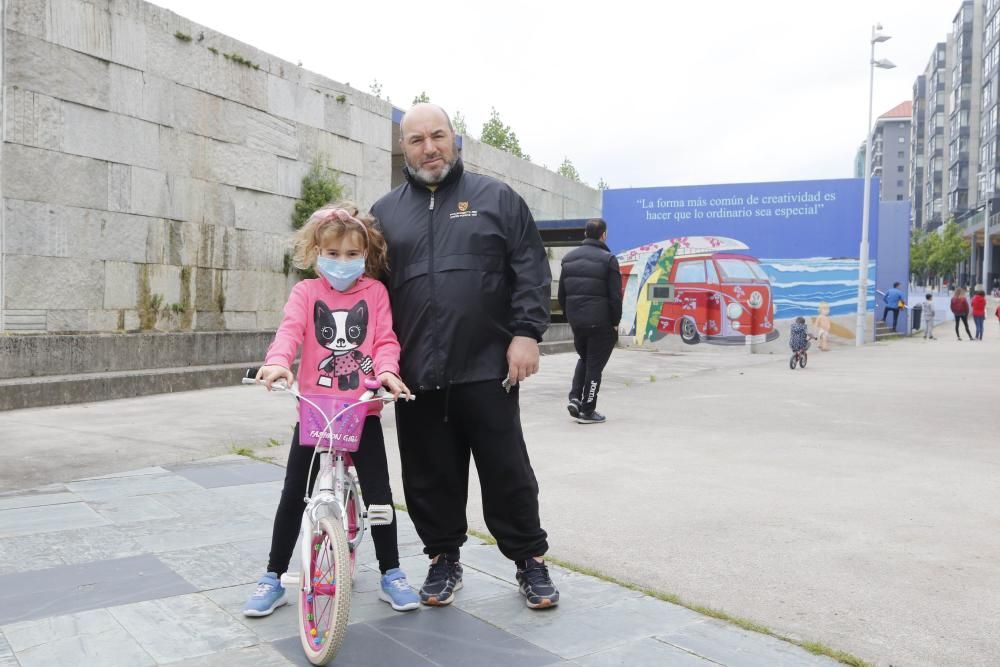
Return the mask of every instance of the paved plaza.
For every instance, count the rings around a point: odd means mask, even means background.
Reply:
[[[618,350],[612,358],[599,401],[609,423],[583,427],[570,421],[563,404],[574,359],[570,354],[544,357],[541,373],[522,387],[523,421],[540,488],[543,524],[550,533],[551,555],[570,564],[760,623],[786,638],[822,643],[879,665],[987,665],[1000,653],[1000,565],[1000,498],[996,369],[1000,367],[1000,332],[994,319],[983,342],[956,341],[948,325],[940,325],[936,342],[915,338],[811,354],[808,369],[789,371],[786,356],[698,346],[655,351]],[[158,625],[161,634],[195,632],[181,612],[155,611],[163,605],[191,605],[217,615],[219,646],[180,641],[211,654],[223,647],[283,660],[296,623],[290,608],[259,624],[239,618],[238,607],[263,565],[281,469],[258,461],[217,459],[243,447],[283,465],[294,409],[292,401],[254,387],[234,387],[90,404],[0,412],[5,454],[0,487],[0,589],[15,597],[0,604],[0,664],[33,664],[28,653],[77,649],[72,638],[89,632],[128,635],[153,660],[182,659],[177,652],[149,653],[139,617],[178,620]],[[659,664],[657,651],[683,651],[683,660],[707,659],[729,664],[798,664],[817,659],[798,648],[589,577],[556,569],[564,600],[554,613],[528,614],[512,585],[512,567],[486,545],[468,549],[469,582],[448,614],[489,627],[500,644],[549,653],[554,664]],[[344,662],[362,634],[406,624],[438,623],[441,610],[423,609],[410,616],[393,613],[374,597],[374,573],[362,572]],[[414,582],[422,580],[425,566],[403,513],[404,567]],[[106,562],[130,582],[146,571],[159,573],[152,587],[102,588]],[[75,580],[82,607],[26,590],[64,590]],[[473,529],[485,530],[473,474],[468,515]],[[422,630],[392,640],[423,655],[427,634]],[[390,454],[394,493],[402,501],[397,457]],[[383,419],[388,442],[395,442],[391,412]],[[124,472],[112,481],[92,478]]]
[[[294,606],[284,606],[267,618],[245,619],[240,610],[266,560],[272,515],[284,472],[280,467],[236,456],[225,456],[193,464],[150,467],[0,496],[0,666],[89,665],[96,667],[162,665],[206,666],[307,664],[299,646]],[[379,573],[369,539],[360,554],[349,629],[343,648],[333,664],[377,667],[468,666],[629,665],[813,665],[836,664],[777,639],[741,630],[680,607],[588,576],[553,568],[566,602],[554,610],[527,610],[515,586],[511,564],[494,547],[474,538],[463,551],[465,586],[452,606],[399,613],[377,598]],[[406,513],[399,513],[401,565],[418,582],[428,563]]]

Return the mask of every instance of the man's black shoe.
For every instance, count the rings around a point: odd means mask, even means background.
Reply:
[[[580,409],[581,401],[576,398],[570,398],[567,407],[567,409],[571,417],[575,418],[579,417],[580,413]]]
[[[577,423],[584,424],[594,424],[606,422],[606,417],[595,410],[587,413],[581,412],[579,416],[576,419]]]
[[[546,565],[542,562],[538,562],[534,558],[530,558],[525,561],[517,563],[518,567],[516,577],[521,594],[525,596],[527,607],[534,609],[548,608],[556,606],[559,601],[559,592],[550,578]]]
[[[427,577],[419,592],[422,604],[433,606],[441,606],[450,604],[454,599],[454,593],[462,588],[462,567],[460,563],[448,561],[444,554],[438,556],[437,562],[431,564]]]

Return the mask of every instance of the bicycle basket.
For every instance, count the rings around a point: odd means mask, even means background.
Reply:
[[[322,414],[316,411],[316,407],[305,401],[299,401],[299,443],[304,446],[331,445],[335,449],[350,452],[356,452],[360,445],[360,440],[368,410],[368,403],[357,403],[357,398],[324,394],[326,395],[303,395],[322,410]],[[328,429],[327,418],[334,418]]]

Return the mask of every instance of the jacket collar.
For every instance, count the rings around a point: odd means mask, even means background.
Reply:
[[[607,245],[599,240],[595,239],[585,238],[582,245],[589,245],[598,247],[610,253],[610,251]]]
[[[445,178],[436,185],[435,192],[442,189],[446,188],[460,178],[464,171],[464,165],[460,156],[455,163]],[[411,186],[426,191],[431,191],[425,184],[415,178],[408,168],[404,163],[402,170],[405,177]]]

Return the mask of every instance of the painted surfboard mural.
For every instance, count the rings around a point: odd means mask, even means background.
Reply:
[[[758,343],[773,340],[779,335],[774,326],[775,305],[772,300],[769,278],[756,258],[746,252],[750,248],[740,240],[719,236],[689,236],[668,239],[629,250],[617,255],[623,275],[623,306],[622,333],[634,336],[635,343],[654,342],[669,334],[678,334],[683,342],[690,344],[702,342],[724,345]],[[668,286],[669,298],[650,301],[647,288],[650,284]]]
[[[647,330],[650,323],[650,305],[642,288],[649,283],[652,276],[659,267],[659,272],[652,284],[662,284],[668,281],[674,257],[724,251],[748,250],[748,246],[742,242],[731,238],[716,236],[683,236],[643,245],[617,254],[624,285],[622,325],[624,335],[635,335],[636,344],[641,344],[645,338],[653,342],[663,336],[656,325],[663,306],[659,303],[655,310],[657,319],[651,323],[655,333],[650,335]],[[660,263],[664,249],[672,249],[668,262]],[[640,331],[638,325],[639,321],[647,325]],[[638,279],[628,279],[633,275],[638,275]]]

